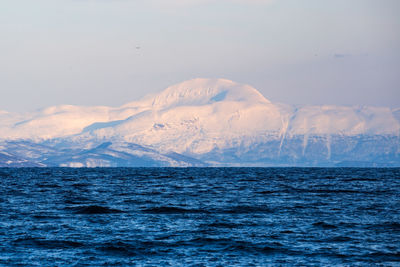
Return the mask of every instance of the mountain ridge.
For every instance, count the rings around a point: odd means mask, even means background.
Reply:
[[[151,155],[155,161],[162,158],[165,164],[188,166],[189,162],[199,160],[198,165],[234,165],[242,163],[249,165],[259,162],[267,164],[303,164],[312,166],[320,164],[335,164],[343,160],[350,161],[352,154],[359,162],[368,161],[391,161],[394,165],[399,164],[400,108],[392,109],[384,107],[352,106],[337,106],[331,105],[295,107],[285,104],[272,102],[267,99],[253,87],[224,79],[202,79],[198,78],[173,85],[158,94],[114,108],[105,106],[83,107],[68,105],[49,107],[27,115],[0,112],[0,140],[3,140],[3,151],[12,152],[6,149],[5,142],[10,141],[18,142],[25,140],[34,144],[52,143],[51,147],[56,148],[57,140],[65,140],[71,144],[79,144],[86,149],[78,153],[84,153],[102,143],[110,142],[117,150],[113,152],[105,152],[118,154],[119,160],[112,158],[101,162],[101,166],[116,165],[135,161],[133,156],[127,161],[122,160],[122,150],[129,144],[136,144],[155,152]],[[177,153],[181,158],[188,157],[188,163],[164,159],[162,155],[174,155],[170,153]],[[96,160],[89,164],[88,158],[80,158],[79,166],[96,166]],[[107,157],[103,151],[101,155],[92,156],[96,158]],[[357,149],[363,152],[358,156],[353,155]],[[61,165],[61,161],[53,160]],[[367,144],[367,148],[361,148]]]

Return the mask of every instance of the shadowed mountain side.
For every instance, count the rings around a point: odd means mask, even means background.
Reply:
[[[2,151],[0,154],[0,167],[40,167],[42,166],[55,167],[143,167],[194,166],[202,167],[208,165],[201,161],[176,153],[172,153],[164,155],[154,150],[138,145],[129,143],[115,144],[108,142],[103,143],[93,148],[87,149],[82,148],[64,149],[56,145],[52,147],[45,145],[40,145],[26,141],[18,141],[14,142],[9,142],[1,143]],[[40,153],[39,155],[34,153]]]

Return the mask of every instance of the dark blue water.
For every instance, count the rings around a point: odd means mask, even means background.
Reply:
[[[266,266],[305,265],[309,266],[334,265],[369,266],[373,265],[400,266],[400,169],[374,169],[338,168],[334,169],[288,168],[154,168],[80,169],[46,168],[42,169],[0,169],[0,265],[43,266],[90,266],[113,265],[164,266]]]

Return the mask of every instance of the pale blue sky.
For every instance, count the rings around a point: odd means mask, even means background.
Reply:
[[[87,105],[108,105],[115,106],[138,99],[147,94],[159,91],[172,84],[196,77],[224,78],[252,85],[272,101],[293,104],[319,104],[400,106],[400,0],[174,0],[170,1],[164,0],[1,0],[0,5],[0,110],[27,111],[46,106],[62,104]]]

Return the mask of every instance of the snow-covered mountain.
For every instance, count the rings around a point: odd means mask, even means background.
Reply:
[[[251,86],[239,84],[225,79],[194,79],[169,87],[158,94],[115,108],[102,106],[98,107],[59,106],[47,108],[27,115],[0,111],[0,165],[8,166],[24,160],[30,164],[53,166],[192,166],[281,165],[322,166],[347,165],[400,166],[400,110],[381,107],[310,106],[298,107],[271,102]]]

